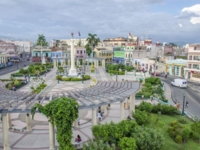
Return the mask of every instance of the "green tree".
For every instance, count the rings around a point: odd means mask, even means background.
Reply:
[[[151,128],[143,127],[137,126],[139,127],[134,128],[134,130],[132,134],[132,137],[136,140],[137,148],[139,150],[160,150],[164,144],[164,139],[163,135],[156,130],[155,130]]]
[[[31,111],[32,116],[34,119],[34,115],[37,109],[38,109],[39,112],[44,114],[49,120],[52,124],[56,126],[57,130],[57,132],[56,137],[59,144],[59,149],[66,150],[73,150],[74,148],[71,142],[72,136],[72,127],[74,120],[78,118],[78,104],[75,99],[64,97],[60,98],[57,98],[49,102],[47,105],[43,106],[42,105],[38,103],[34,105]]]
[[[89,44],[86,44],[85,46],[86,52],[88,55],[89,57],[92,52],[92,50]]]
[[[90,47],[91,45],[92,51],[92,57],[94,57],[93,54],[94,49],[98,44],[100,41],[100,39],[96,36],[98,35],[89,33],[88,36],[88,38],[86,39],[89,45]]]
[[[149,113],[150,113],[153,107],[151,103],[147,102],[144,102],[144,101],[136,108],[139,109],[141,111],[145,111]]]
[[[170,41],[169,46],[176,47],[177,47],[177,44],[176,44],[172,42],[171,43]]]
[[[43,34],[39,34],[38,37],[36,45],[41,46],[47,46],[48,44],[48,42],[46,42],[46,39],[44,35]]]
[[[81,41],[81,40],[79,40],[78,45],[80,48],[82,44]]]
[[[83,144],[83,146],[82,150],[115,150],[115,145],[110,146],[109,144],[105,143],[101,140],[97,141],[89,141],[87,145],[85,144]]]
[[[125,137],[123,138],[121,138],[118,144],[120,149],[123,150],[136,150],[137,146],[136,145],[136,140],[135,139],[130,137],[131,138]]]

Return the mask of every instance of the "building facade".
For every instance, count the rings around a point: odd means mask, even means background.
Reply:
[[[178,59],[174,60],[167,60],[166,63],[166,72],[170,74],[171,75],[173,75],[183,77],[185,76],[185,71],[183,70],[187,67],[188,61],[183,59]]]
[[[0,53],[8,54],[9,56],[9,54],[13,55],[14,54],[18,54],[18,46],[10,42],[5,42],[0,40]]]
[[[187,68],[183,69],[185,70],[185,78],[188,79],[196,81],[200,81],[200,44],[191,44],[190,46],[189,44],[188,51],[188,64]]]
[[[13,43],[19,47],[19,51],[22,52],[26,52],[31,53],[31,51],[33,47],[33,42],[29,41],[12,41],[12,43]]]

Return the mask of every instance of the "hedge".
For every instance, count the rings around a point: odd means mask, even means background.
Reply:
[[[64,81],[82,81],[82,78],[76,78],[78,77],[74,78],[76,77],[70,77],[62,78],[62,76],[56,76],[57,81],[59,77],[59,80]],[[83,80],[88,80],[92,78],[88,75],[84,75],[83,78]]]
[[[126,73],[122,71],[110,70],[108,70],[108,73],[115,74],[119,73],[117,74],[119,75],[124,75]]]

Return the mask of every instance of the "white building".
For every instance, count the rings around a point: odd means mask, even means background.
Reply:
[[[74,46],[78,46],[82,47],[86,45],[88,43],[86,39],[74,39]],[[61,39],[60,41],[59,39],[58,47],[63,47],[64,46],[71,45],[71,39]],[[79,44],[80,42],[80,46]]]
[[[30,53],[33,47],[33,42],[29,41],[12,41],[13,44],[14,42],[14,44],[19,46],[19,50],[22,52],[29,52]]]
[[[189,44],[188,51],[188,64],[187,68],[184,68],[185,76],[186,79],[194,80],[195,81],[200,81],[200,44],[191,44],[190,46]]]

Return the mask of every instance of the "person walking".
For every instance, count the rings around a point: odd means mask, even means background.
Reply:
[[[186,102],[186,108],[188,108],[188,106],[189,102],[187,100]]]

